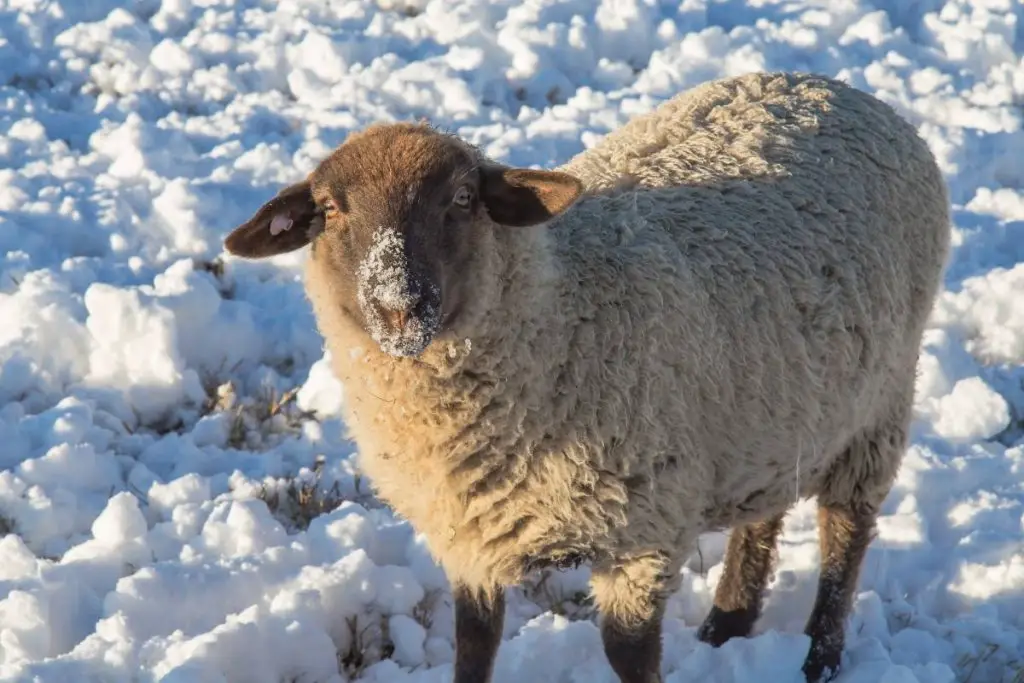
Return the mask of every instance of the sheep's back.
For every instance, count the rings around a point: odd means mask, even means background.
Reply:
[[[693,190],[680,198],[684,203],[692,200],[712,208],[717,201],[729,205],[728,195],[752,192],[765,197],[773,193],[798,212],[839,215],[837,223],[868,231],[875,229],[863,221],[853,220],[853,214],[875,212],[910,230],[921,229],[918,237],[937,244],[941,261],[948,235],[933,228],[936,219],[948,221],[945,185],[930,151],[913,127],[890,107],[864,92],[823,76],[776,73],[757,73],[710,82],[675,96],[650,113],[636,117],[605,137],[597,146],[579,154],[561,168],[581,178],[591,195],[613,195],[638,189],[677,188]],[[745,201],[731,204],[740,211]],[[683,232],[691,226],[681,222]]]

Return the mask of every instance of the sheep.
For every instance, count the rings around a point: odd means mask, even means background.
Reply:
[[[303,282],[337,376],[346,388],[345,420],[376,494],[422,533],[450,581],[455,603],[455,683],[489,682],[502,633],[505,591],[536,569],[588,562],[607,661],[622,683],[660,682],[661,622],[667,597],[679,588],[681,567],[703,532],[731,529],[721,580],[698,637],[713,646],[750,634],[759,614],[785,513],[798,499],[817,497],[821,558],[817,597],[805,628],[811,644],[802,668],[807,681],[830,680],[838,670],[844,645],[844,624],[880,506],[890,490],[908,440],[919,345],[949,250],[948,192],[933,156],[912,126],[881,101],[836,80],[812,74],[758,73],[710,82],[676,95],[553,170],[514,168],[489,159],[476,146],[424,123],[379,123],[353,133],[305,179],[281,191],[226,237],[225,248],[241,258],[263,258],[311,245]]]

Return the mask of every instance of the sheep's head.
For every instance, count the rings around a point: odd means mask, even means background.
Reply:
[[[541,225],[569,208],[583,191],[579,180],[562,172],[511,168],[484,159],[476,149],[456,138],[419,124],[376,125],[347,139],[303,181],[285,188],[225,239],[227,251],[247,258],[263,258],[292,251],[311,243],[311,267],[331,278],[335,304],[385,351],[394,356],[419,356],[443,328],[451,329],[474,303],[473,283],[479,281],[481,265],[476,257],[491,242],[489,231]]]

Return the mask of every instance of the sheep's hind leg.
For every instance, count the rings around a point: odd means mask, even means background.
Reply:
[[[455,618],[455,666],[454,683],[486,683],[490,680],[503,629],[505,607],[504,590],[498,586],[487,592],[456,583],[453,587]]]
[[[776,558],[776,540],[783,526],[784,514],[779,514],[768,519],[735,528],[731,534],[727,548],[724,570],[716,590],[714,604],[699,630],[697,635],[700,640],[717,648],[732,638],[747,637],[760,616],[764,592]]]
[[[622,683],[660,683],[661,648],[661,626],[667,597],[678,587],[680,563],[668,561],[663,555],[654,554],[597,566],[593,568],[591,584],[597,606],[601,614],[601,631],[605,652],[610,664]]]
[[[897,420],[890,427],[855,441],[835,464],[818,496],[818,515],[821,568],[815,603],[804,632],[811,638],[811,647],[802,670],[808,682],[830,681],[837,675],[845,642],[845,621],[850,611],[862,563],[872,538],[879,508],[890,490],[907,442],[906,427],[902,420]]]

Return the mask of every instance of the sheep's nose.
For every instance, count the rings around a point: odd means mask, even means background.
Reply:
[[[381,314],[387,325],[393,329],[400,330],[404,329],[412,308],[412,306],[408,306],[410,307],[397,310],[389,309],[384,309]]]
[[[409,319],[414,316],[421,301],[421,297],[417,291],[408,289],[401,297],[391,297],[386,303],[378,301],[378,308],[385,324],[393,330],[404,330]]]

